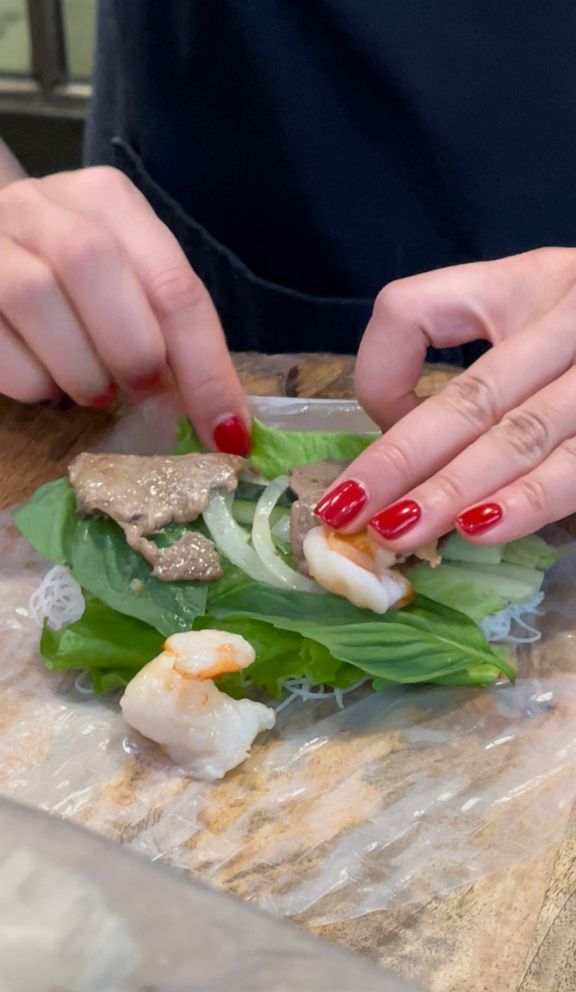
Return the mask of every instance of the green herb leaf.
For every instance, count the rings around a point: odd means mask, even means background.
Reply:
[[[95,691],[101,691],[126,684],[144,665],[162,650],[163,637],[151,627],[131,617],[119,613],[96,598],[87,594],[85,613],[80,620],[56,632],[45,625],[41,639],[41,652],[50,670],[75,669],[86,669],[91,672]]]
[[[353,460],[379,436],[375,434],[366,435],[332,432],[297,432],[278,430],[265,425],[255,418],[252,425],[252,448],[250,458],[251,464],[268,480],[286,473],[293,467],[327,458],[334,459]],[[189,421],[184,418],[179,421],[177,454],[182,454],[202,450],[199,440]]]
[[[67,564],[82,587],[119,612],[142,620],[165,635],[192,628],[195,617],[204,612],[207,598],[207,583],[191,582],[163,582],[151,576],[151,568],[144,558],[130,548],[121,529],[109,518],[82,517],[77,514],[74,491],[67,480],[61,479],[42,487],[29,502],[14,514],[15,524],[39,553],[55,563]],[[167,528],[163,539],[170,543],[181,535],[183,528]]]

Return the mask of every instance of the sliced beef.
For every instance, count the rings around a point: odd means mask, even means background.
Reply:
[[[124,530],[129,545],[153,565],[153,574],[166,581],[196,578],[208,579],[220,577],[222,573],[217,553],[211,541],[201,535],[189,533],[168,548],[160,548],[147,538],[173,523],[182,524],[194,521],[207,506],[213,490],[234,491],[245,462],[239,457],[220,454],[193,454],[181,456],[142,456],[83,453],[74,460],[69,469],[70,480],[75,490],[79,512],[88,514],[99,513],[109,516]]]
[[[188,531],[180,540],[169,546],[161,549],[156,548],[157,556],[152,573],[156,577],[164,581],[193,580],[200,580],[204,581],[220,578],[223,574],[218,553],[212,541],[200,533]]]
[[[297,497],[291,509],[290,533],[293,556],[299,571],[304,574],[308,574],[307,564],[303,552],[303,540],[309,530],[318,525],[318,521],[313,514],[313,509],[323,494],[346,467],[348,462],[341,460],[330,460],[329,459],[293,468],[290,473],[290,487]]]

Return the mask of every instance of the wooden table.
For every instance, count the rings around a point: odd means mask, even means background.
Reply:
[[[382,912],[322,931],[327,938],[343,943],[436,992],[576,992],[576,809],[567,823],[564,839],[555,849],[547,849],[514,866],[496,878],[490,877],[408,911]],[[38,484],[63,474],[72,455],[94,443],[110,426],[115,414],[104,414],[63,404],[28,409],[0,398],[0,507],[5,507],[28,496]],[[251,394],[317,397],[351,397],[353,382],[353,360],[345,357],[288,355],[280,356],[237,355],[236,361],[244,386]],[[436,367],[426,371],[419,389],[423,396],[435,391],[455,373],[447,367]],[[416,971],[406,963],[417,958],[422,963]],[[419,955],[413,955],[414,945],[419,945]]]

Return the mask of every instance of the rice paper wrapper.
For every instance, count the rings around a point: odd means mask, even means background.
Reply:
[[[415,905],[503,869],[553,843],[563,833],[576,792],[576,607],[574,600],[576,553],[571,552],[557,564],[547,579],[541,642],[517,649],[518,682],[483,690],[424,687],[400,689],[376,695],[362,688],[347,698],[345,709],[338,711],[333,701],[291,704],[280,714],[274,732],[259,737],[248,760],[216,785],[189,781],[152,745],[130,730],[120,715],[117,697],[96,698],[77,691],[74,676],[47,673],[37,651],[39,633],[26,604],[48,567],[21,538],[5,513],[0,519],[0,793],[61,816],[99,832],[153,860],[163,861],[312,929],[349,922],[373,912]],[[255,409],[270,424],[297,429],[370,430],[372,426],[352,402],[258,400]],[[168,450],[172,441],[173,417],[153,404],[120,424],[102,448],[137,451]],[[556,528],[554,537],[566,543],[568,536]]]

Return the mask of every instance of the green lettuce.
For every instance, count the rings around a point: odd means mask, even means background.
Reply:
[[[366,435],[331,432],[295,432],[279,430],[265,425],[255,418],[252,425],[250,461],[265,479],[272,479],[288,472],[290,468],[328,458],[332,459],[353,460],[380,435]],[[179,421],[177,454],[184,454],[204,450],[192,426],[185,417]]]
[[[90,671],[95,690],[100,691],[126,685],[141,668],[161,651],[164,638],[159,632],[147,624],[114,610],[95,597],[87,594],[85,611],[81,619],[55,632],[45,624],[41,639],[41,652],[50,670],[76,669],[86,669]]]
[[[529,538],[501,548],[489,561],[475,561],[469,545],[453,541],[453,560],[434,569],[422,564],[411,573],[418,596],[410,606],[378,616],[339,597],[288,591],[257,583],[223,559],[224,578],[211,583],[189,582],[164,583],[152,578],[150,565],[129,547],[120,528],[111,519],[78,516],[73,488],[64,478],[40,488],[30,501],[14,514],[15,523],[37,551],[55,563],[68,565],[85,592],[87,607],[82,619],[58,632],[45,628],[40,646],[49,668],[85,668],[92,672],[96,691],[123,685],[160,650],[165,637],[178,631],[220,627],[243,635],[254,645],[258,659],[245,672],[226,676],[219,683],[231,694],[241,695],[253,687],[278,697],[287,679],[308,677],[312,683],[344,688],[367,676],[378,689],[395,684],[434,682],[442,684],[485,685],[503,672],[513,679],[514,671],[502,651],[488,644],[475,621],[531,594],[540,587],[543,569],[559,556],[540,538]],[[283,432],[254,421],[252,462],[267,479],[287,472],[291,466],[327,457],[353,459],[371,442],[372,437],[342,434]],[[179,426],[179,453],[200,449],[199,443],[187,420]],[[164,544],[177,540],[186,528],[172,526],[155,539]],[[242,495],[247,500],[258,497],[246,488]]]
[[[14,523],[39,553],[56,564],[67,564],[82,588],[119,612],[143,620],[166,635],[191,628],[195,617],[205,612],[208,584],[188,582],[166,583],[153,577],[149,563],[130,548],[120,527],[108,518],[82,517],[77,514],[74,490],[66,479],[59,479],[40,488],[28,502],[14,513]],[[177,540],[184,530],[180,527],[167,528],[164,538],[168,543]]]

